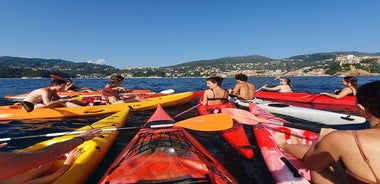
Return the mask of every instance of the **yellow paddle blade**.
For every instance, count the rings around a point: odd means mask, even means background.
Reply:
[[[206,131],[217,131],[226,130],[232,127],[233,125],[233,121],[230,115],[226,114],[211,114],[209,115],[199,116],[180,121],[181,122],[174,123],[173,126],[177,126],[182,127],[193,130]]]

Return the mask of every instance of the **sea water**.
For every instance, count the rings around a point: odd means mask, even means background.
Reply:
[[[254,149],[255,155],[253,159],[247,159],[237,153],[218,133],[212,132],[188,131],[200,142],[221,162],[240,183],[274,183],[273,179],[268,171],[257,147],[251,126],[245,126],[246,133],[249,137]],[[55,120],[14,121],[0,122],[0,138],[30,135],[44,134],[52,132],[69,131],[86,125],[105,117]],[[169,89],[173,89],[177,92],[194,91],[203,91],[206,87],[206,78],[127,78],[122,86],[132,89],[150,89],[157,92]],[[342,77],[330,76],[328,77],[289,77],[295,91],[316,93],[323,92],[334,92],[334,90],[342,88]],[[0,105],[8,105],[15,102],[1,98],[6,95],[26,93],[34,89],[49,85],[51,79],[0,79]],[[136,134],[137,130],[127,130],[121,132],[113,145],[105,157],[87,183],[96,183],[118,154],[131,139]],[[153,112],[153,110],[141,112],[134,112],[130,114],[125,126],[141,126],[150,116]],[[10,141],[7,147],[0,150],[2,151],[11,151],[24,148],[44,140],[44,138],[32,138],[25,140]],[[94,89],[101,89],[109,81],[106,79],[73,79],[78,87],[88,87]],[[175,116],[197,105],[197,101],[193,101],[180,106],[165,108],[170,115]],[[265,84],[269,86],[274,86],[279,84],[278,79],[261,77],[263,78],[249,78],[249,81],[254,83],[258,89]],[[233,88],[235,82],[234,78],[226,78],[223,82],[222,87],[226,89]],[[359,85],[376,80],[380,80],[379,76],[371,77],[358,77],[359,81]],[[193,117],[198,115],[195,109],[179,116],[177,120]],[[303,121],[289,117],[281,117],[289,121],[300,124],[309,122]]]

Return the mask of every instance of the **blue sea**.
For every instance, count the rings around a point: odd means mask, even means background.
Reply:
[[[209,132],[190,131],[190,133],[204,145],[231,173],[240,183],[273,183],[272,177],[266,167],[258,149],[254,146],[255,155],[253,159],[246,159],[240,155],[221,137],[217,133]],[[0,138],[6,137],[43,134],[53,132],[68,131],[91,123],[104,117],[99,117],[95,118],[89,118],[39,121],[16,121],[0,122]],[[206,89],[206,78],[127,78],[122,86],[132,89],[150,89],[154,91],[162,91],[168,89],[173,89],[177,92],[194,91],[200,91]],[[334,92],[334,90],[342,88],[341,77],[333,76],[327,77],[289,77],[293,85],[294,91],[318,93],[323,91],[328,92]],[[34,89],[49,85],[51,79],[0,79],[0,105],[5,105],[12,104],[15,102],[2,98],[6,95],[14,95],[28,92]],[[102,162],[87,183],[96,183],[113,160],[135,134],[138,130],[129,130],[127,131],[121,131],[116,141],[111,148]],[[154,110],[142,112],[134,112],[129,116],[126,126],[140,126],[149,118]],[[27,147],[45,139],[42,138],[30,138],[32,139],[10,141],[7,147],[0,151],[11,151]],[[101,89],[109,81],[106,79],[73,79],[78,87],[88,87],[94,89]],[[258,78],[250,78],[249,81],[254,83],[258,89],[265,84],[269,86],[278,85],[279,82],[269,77],[262,77]],[[194,101],[180,106],[165,108],[170,115],[175,116],[189,109],[198,103]],[[359,85],[376,80],[380,80],[380,76],[373,76],[371,77],[358,77],[359,81]],[[223,82],[222,87],[226,89],[234,87],[235,81],[233,78],[226,78]],[[198,116],[195,109],[178,117],[178,120]],[[251,127],[245,126],[246,131],[250,138],[252,145],[256,146],[255,139]],[[304,124],[312,122],[302,121],[288,117],[281,117],[291,122]]]

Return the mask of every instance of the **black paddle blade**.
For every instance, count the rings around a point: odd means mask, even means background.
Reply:
[[[34,110],[34,104],[28,101],[21,101],[20,103],[24,109],[28,112],[30,112]]]

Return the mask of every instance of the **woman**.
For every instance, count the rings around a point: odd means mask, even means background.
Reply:
[[[228,102],[228,95],[227,91],[220,87],[222,83],[223,79],[222,77],[215,76],[217,77],[211,77],[206,80],[206,84],[209,89],[205,90],[204,93],[202,104],[205,105],[213,105],[222,104]]]
[[[102,97],[106,99],[105,100],[112,104],[117,103],[121,103],[137,101],[141,101],[145,100],[145,99],[138,97],[140,96],[134,95],[130,96],[124,95],[121,94],[123,93],[127,93],[131,91],[129,89],[121,87],[121,85],[124,81],[124,76],[120,74],[112,74],[110,79],[112,80],[103,88],[102,93]]]
[[[345,87],[341,90],[336,93],[336,94],[329,93],[323,92],[319,94],[327,96],[334,98],[339,99],[346,96],[356,96],[357,91],[358,87],[358,79],[355,77],[351,76],[347,76],[342,79],[342,83]]]
[[[265,87],[268,85],[264,85],[262,88],[262,89],[270,91],[287,92],[292,92],[292,87],[290,79],[286,78],[282,78],[278,79],[280,80],[280,85],[277,85],[279,86],[268,88],[270,87]]]
[[[357,104],[360,114],[369,121],[371,128],[363,130],[346,130],[322,129],[319,138],[314,145],[292,144],[288,144],[283,136],[276,136],[276,141],[279,148],[292,154],[298,158],[303,160],[307,168],[311,169],[311,175],[313,183],[380,183],[380,153],[380,80],[365,84],[358,89],[357,94]]]

